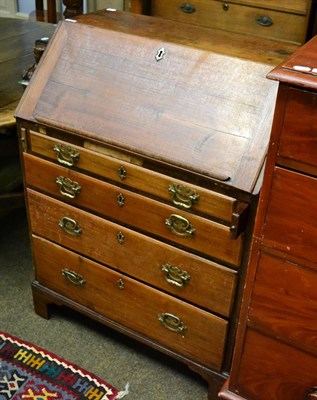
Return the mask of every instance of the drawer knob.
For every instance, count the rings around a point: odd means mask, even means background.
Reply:
[[[264,27],[268,27],[272,25],[273,24],[273,20],[268,16],[264,16],[266,15],[262,16],[261,16],[256,19],[257,24]]]
[[[63,165],[65,165],[69,167],[74,166],[74,165],[79,159],[80,153],[74,148],[68,145],[60,143],[57,143],[54,147],[54,151],[56,152],[56,156],[59,163]]]
[[[166,328],[174,332],[179,333],[183,333],[187,328],[180,318],[172,314],[168,313],[163,313],[158,316],[159,322]]]
[[[229,9],[229,4],[228,3],[224,3],[223,5],[223,9],[224,11],[228,11]]]
[[[186,271],[184,271],[176,266],[167,263],[162,266],[162,271],[166,272],[165,273],[165,277],[166,281],[170,284],[178,287],[182,287],[190,281],[191,277]]]
[[[63,270],[62,268],[62,275],[65,279],[69,281],[73,284],[77,286],[84,286],[86,282],[84,278],[80,275],[78,274],[74,271],[69,270],[68,268],[64,268]]]
[[[60,176],[56,178],[56,183],[59,187],[60,192],[62,195],[73,199],[74,198],[79,194],[81,190],[81,186],[76,182],[70,179],[71,178],[66,178],[62,176]]]
[[[166,220],[165,222],[170,231],[176,235],[182,237],[191,237],[193,236],[195,232],[195,228],[192,227],[189,221],[185,218],[181,216],[175,214],[171,214]]]
[[[200,197],[198,193],[194,190],[184,185],[180,185],[174,183],[169,185],[168,190],[172,195],[172,200],[173,204],[181,208],[185,209],[189,209],[191,208],[193,204],[197,203]]]
[[[196,10],[195,6],[193,4],[189,3],[183,3],[180,7],[181,10],[186,13],[194,13]]]
[[[59,222],[59,226],[68,234],[77,237],[81,235],[82,231],[82,230],[78,223],[74,220],[68,217],[63,217]]]
[[[305,400],[312,400],[317,399],[317,386],[310,388],[307,395],[305,398]]]

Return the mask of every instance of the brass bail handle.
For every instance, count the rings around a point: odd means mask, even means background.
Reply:
[[[178,287],[182,287],[190,281],[191,277],[187,272],[175,266],[167,263],[162,266],[162,271],[165,272],[165,280],[170,284]]]
[[[181,10],[185,13],[194,13],[196,10],[195,6],[193,4],[189,3],[183,3],[180,7]]]
[[[82,234],[82,230],[79,224],[74,220],[68,217],[64,217],[59,221],[59,225],[67,234],[78,237],[79,236]]]
[[[172,203],[178,207],[185,209],[189,209],[195,204],[199,201],[200,195],[194,190],[184,185],[176,184],[177,183],[173,183],[169,185],[168,190],[171,193],[172,197]]]
[[[84,286],[86,282],[84,278],[80,275],[74,271],[71,270],[67,268],[63,268],[61,272],[63,277],[67,280],[73,284],[77,286]]]
[[[158,317],[159,322],[167,329],[172,331],[176,333],[183,333],[187,328],[180,318],[170,313],[161,313]]]
[[[81,186],[76,182],[70,179],[71,178],[66,178],[62,176],[60,176],[56,178],[56,184],[58,185],[60,193],[64,196],[74,199],[79,194],[81,190]]]
[[[74,166],[75,163],[79,161],[80,154],[76,149],[66,144],[58,143],[54,146],[53,150],[55,151],[57,160],[61,164],[69,167]]]
[[[171,214],[166,220],[165,223],[172,233],[180,237],[184,237],[185,238],[194,236],[195,232],[195,228],[192,227],[189,221],[185,218],[179,215],[175,214]]]

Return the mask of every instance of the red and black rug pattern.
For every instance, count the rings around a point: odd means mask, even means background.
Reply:
[[[110,400],[121,399],[127,394],[127,390],[121,392],[96,376],[61,358],[34,345],[21,340],[5,333],[0,332],[0,400],[102,400]]]

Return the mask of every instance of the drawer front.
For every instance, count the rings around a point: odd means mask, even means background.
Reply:
[[[246,335],[238,380],[235,386],[236,390],[242,398],[262,400],[305,400],[311,388],[317,385],[316,373],[317,367],[317,358],[314,357],[273,339],[269,338],[249,329]]]
[[[269,201],[263,235],[263,243],[268,246],[286,253],[288,258],[299,259],[302,264],[317,270],[317,225],[311,222],[316,220],[317,210],[317,202],[314,201],[317,191],[317,179],[277,167],[276,166],[273,179],[273,184]]]
[[[238,266],[240,262],[242,247],[242,235],[235,239],[231,238],[230,228],[175,208],[132,192],[67,169],[47,161],[39,159],[28,154],[24,154],[25,175],[27,184],[76,205],[92,210],[108,217],[161,237],[185,247]],[[66,177],[80,186],[81,190],[74,198],[70,198],[67,188],[60,189],[56,182],[59,177]]]
[[[195,0],[189,3],[181,0],[152,0],[152,15],[166,18],[182,22],[240,33],[245,33],[264,37],[273,38],[301,43],[305,40],[307,20],[305,16],[287,13],[238,4],[227,2],[217,1]],[[182,7],[184,4],[189,6]]]
[[[232,223],[233,214],[237,212],[236,207],[237,201],[233,198],[181,181],[172,178],[136,165],[99,153],[105,151],[102,147],[92,146],[96,151],[94,151],[61,141],[57,141],[56,139],[30,131],[30,141],[32,152],[39,154],[67,166],[96,174],[102,177],[154,196],[166,201],[170,204],[182,209],[198,211],[215,218],[225,221],[229,224]]]
[[[230,0],[230,3],[242,4],[251,6],[259,8],[264,8],[299,14],[305,15],[309,12],[310,0]],[[224,0],[216,0],[222,2]]]
[[[53,290],[119,323],[140,333],[177,352],[206,366],[220,370],[223,356],[227,327],[227,322],[215,316],[127,277],[44,240],[34,237],[33,242],[37,278],[40,283]]]
[[[281,134],[278,156],[300,164],[296,165],[297,169],[306,171],[308,166],[315,167],[314,174],[317,175],[317,94],[303,91],[298,89],[289,88],[288,93],[288,99],[285,110],[284,123]],[[278,161],[284,165],[283,159]]]
[[[317,273],[307,269],[296,265],[276,257],[262,253],[259,259],[257,274],[254,286],[249,314],[250,322],[253,326],[297,347],[317,355]]]
[[[185,300],[225,316],[229,316],[232,307],[235,291],[237,272],[163,243],[101,218],[95,216],[81,210],[28,189],[28,201],[32,233],[38,235],[107,265]]]

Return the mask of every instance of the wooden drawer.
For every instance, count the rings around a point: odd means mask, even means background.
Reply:
[[[273,184],[268,205],[267,214],[263,234],[263,243],[271,248],[283,251],[290,260],[301,262],[302,264],[311,268],[317,271],[317,229],[316,224],[311,223],[316,220],[317,210],[317,202],[312,200],[315,199],[317,191],[317,179],[291,171],[276,167],[274,171]]]
[[[305,400],[309,389],[316,385],[317,358],[261,334],[249,329],[246,334],[244,350],[242,356],[238,381],[235,387],[235,391],[241,396],[247,399],[268,400]]]
[[[95,216],[81,210],[28,189],[28,201],[32,233],[38,235],[107,265],[192,303],[225,316],[229,316],[234,298],[237,272],[163,243],[106,220]],[[96,246],[96,241],[102,237],[103,238]],[[68,229],[69,225],[74,229]]]
[[[247,5],[259,8],[269,9],[298,14],[306,15],[309,11],[310,1],[308,0],[231,0],[227,3],[233,3]],[[219,1],[223,3],[223,0],[216,0]]]
[[[142,334],[175,351],[206,366],[220,370],[223,356],[227,327],[227,322],[209,313],[149,287],[134,280],[42,239],[33,236],[34,254],[38,281],[43,285],[117,322]],[[80,284],[78,274],[85,280],[84,284]],[[62,272],[68,274],[69,279],[63,277]],[[163,323],[158,320],[163,317]]]
[[[234,265],[239,266],[243,244],[242,235],[232,240],[229,227],[208,220],[164,204],[146,197],[68,169],[24,153],[25,176],[27,184],[71,203],[94,211],[103,215],[157,236],[162,237],[172,242],[208,255],[214,258],[219,259]],[[80,193],[73,198],[61,194],[56,179],[61,176],[69,179],[79,184],[81,188]]]
[[[317,355],[317,274],[308,269],[296,265],[276,257],[261,252],[259,259],[257,273],[252,295],[251,304],[249,311],[250,324],[254,327],[277,337],[288,343],[301,349]]]
[[[288,88],[288,99],[285,110],[284,123],[282,128],[278,154],[278,162],[283,165],[289,166],[299,170],[317,175],[317,94],[306,91],[293,88]]]
[[[87,142],[85,145],[96,150],[94,151],[65,142],[30,130],[30,142],[32,152],[56,161],[69,167],[74,167],[79,169],[127,186],[133,189],[152,195],[180,208],[197,211],[226,222],[228,224],[233,224],[233,217],[239,214],[239,209],[236,199],[169,177],[134,164],[134,162],[142,163],[142,160],[133,160],[129,162],[113,157],[100,154],[108,149],[104,147],[93,145]],[[70,146],[78,155],[74,161],[70,161],[64,146]],[[123,153],[116,153],[117,157],[124,157]],[[184,196],[180,188],[187,188]],[[242,209],[244,210],[247,206],[245,203]],[[234,221],[236,225],[238,221]]]
[[[188,23],[193,24],[240,33],[245,33],[265,37],[301,43],[305,42],[307,19],[304,15],[295,14],[269,9],[251,6],[213,0],[195,0],[189,3],[194,7],[195,12],[185,12],[181,10],[182,5],[187,3],[181,0],[152,0],[152,15]],[[273,23],[269,26],[265,26],[258,21],[261,17],[267,21],[269,17]]]

